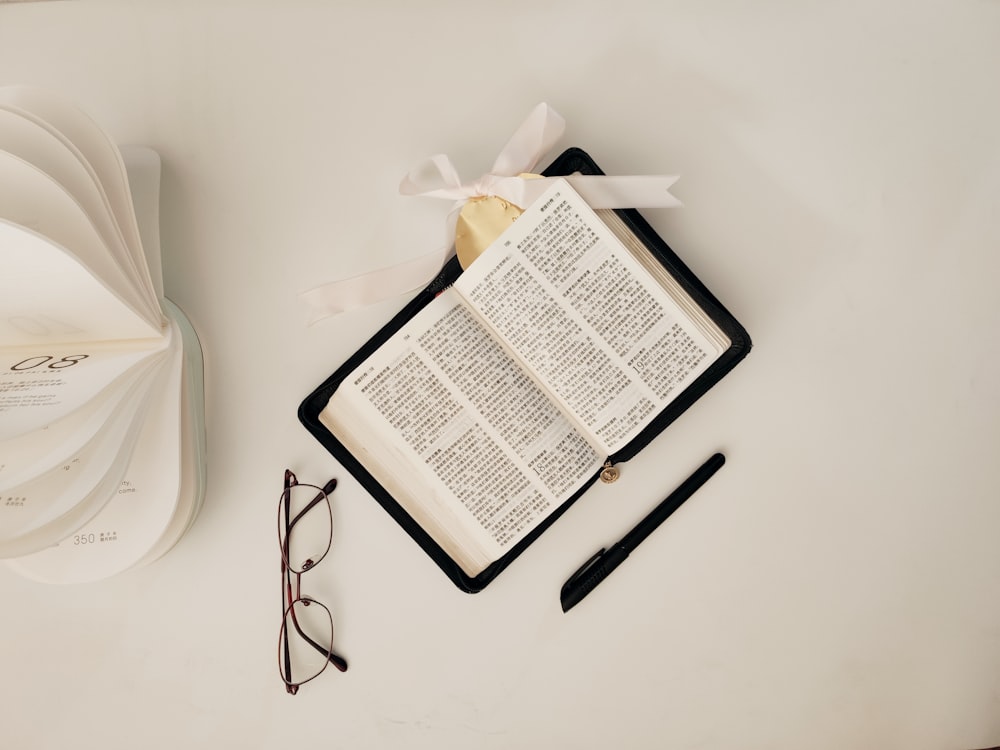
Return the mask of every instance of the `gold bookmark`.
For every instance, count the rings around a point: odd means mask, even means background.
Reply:
[[[479,257],[523,212],[522,208],[498,196],[477,196],[466,201],[461,210],[456,224],[455,235],[456,254],[463,269],[467,269],[475,259]],[[540,175],[522,173],[519,177],[528,179],[541,177]]]

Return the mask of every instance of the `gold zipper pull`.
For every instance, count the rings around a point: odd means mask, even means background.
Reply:
[[[610,460],[607,460],[604,465],[600,473],[600,480],[605,483],[608,484],[615,482],[620,476],[620,472],[618,468],[612,464]]]

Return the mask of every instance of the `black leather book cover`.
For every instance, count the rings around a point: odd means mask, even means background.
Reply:
[[[475,577],[468,576],[460,567],[366,470],[343,444],[339,442],[319,420],[319,415],[342,380],[441,291],[452,284],[462,271],[457,259],[453,257],[434,280],[420,292],[375,335],[302,401],[298,413],[300,421],[382,506],[460,589],[472,593],[481,591],[529,545],[566,511],[590,485],[586,486],[568,499],[525,538]],[[733,344],[713,365],[685,389],[655,420],[624,448],[610,458],[614,464],[633,457],[735,366],[751,349],[751,340],[746,331],[634,209],[618,209],[616,213],[690,295],[727,335]],[[577,147],[562,152],[543,173],[549,176],[573,174],[604,174],[588,154]]]

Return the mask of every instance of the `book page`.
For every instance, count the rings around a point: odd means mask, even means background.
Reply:
[[[30,113],[4,104],[0,96],[0,142],[4,151],[34,167],[60,186],[77,204],[91,222],[108,254],[120,268],[126,271],[132,285],[140,289],[146,278],[135,266],[135,261],[126,245],[106,197],[94,174],[77,148],[55,129]],[[147,299],[156,300],[150,287],[146,292]]]
[[[121,154],[108,133],[89,116],[61,96],[45,90],[22,86],[1,86],[0,91],[0,106],[30,118],[68,144],[90,174],[101,195],[102,203],[110,214],[131,257],[128,267],[133,269],[138,289],[142,288],[153,315],[150,319],[163,325],[161,313],[156,305],[157,297],[151,281],[130,192],[129,177]]]
[[[649,272],[644,269],[601,220],[566,182],[560,179],[457,280],[455,287],[610,454],[636,436],[656,415],[723,352],[725,344],[709,336]]]
[[[81,406],[55,421],[45,421],[38,427],[0,441],[0,492],[47,472],[56,467],[69,465],[79,451],[119,416],[124,404],[129,403],[131,392],[148,380],[152,371],[142,368],[132,368],[117,379],[114,387],[104,388]],[[31,407],[36,400],[47,399],[54,406],[55,394],[50,391],[33,389],[38,383],[31,379],[26,382],[6,377],[7,373],[0,373],[0,420],[16,411],[19,406],[27,407],[13,419],[23,419],[26,415],[34,423],[40,423],[39,415],[31,414]],[[57,388],[65,386],[65,380],[52,384]]]
[[[74,259],[101,283],[107,291],[132,311],[131,316],[145,322],[152,335],[160,331],[163,321],[158,301],[147,296],[126,273],[106,244],[93,222],[73,196],[53,178],[34,166],[0,149],[0,219],[11,225],[20,227],[46,239]],[[18,266],[9,266],[16,271]]]
[[[64,583],[103,578],[135,565],[154,546],[168,527],[180,502],[182,433],[181,393],[183,373],[183,345],[180,332],[175,325],[168,360],[158,372],[146,398],[148,403],[134,439],[134,446],[123,477],[119,477],[120,467],[109,478],[116,483],[106,497],[106,504],[94,503],[89,513],[99,509],[87,523],[72,526],[72,532],[64,536],[51,518],[62,519],[54,513],[47,523],[40,515],[32,521],[31,540],[36,551],[13,560],[13,567],[31,578]],[[40,499],[20,490],[6,494],[20,496],[22,507],[18,509],[0,507],[0,519],[25,524],[14,511],[31,512]],[[57,543],[39,549],[39,543],[54,538]],[[54,504],[54,494],[50,490],[44,499],[47,504]],[[66,510],[75,510],[78,503],[73,502]]]
[[[74,342],[131,339],[163,338],[164,332],[137,314],[69,253],[45,237],[26,228],[0,219],[0,265],[4,270],[0,277],[0,346],[30,345],[51,341]]]
[[[91,405],[94,398],[108,398],[109,409],[122,399],[132,383],[149,375],[162,359],[165,346],[170,339],[163,339],[155,345],[130,348],[97,343],[15,348],[0,347],[0,445],[35,431],[55,426],[60,420]],[[0,456],[0,474],[6,461],[15,451],[11,449]],[[53,435],[49,440],[49,448],[54,450],[60,439]],[[27,450],[35,441],[27,441],[20,450]]]
[[[5,488],[0,514],[0,557],[16,557],[39,550],[64,538],[95,514],[112,498],[133,449],[149,405],[148,389],[131,389],[127,400],[118,414],[67,462],[16,486]]]
[[[470,574],[474,575],[524,535],[599,469],[604,458],[482,325],[453,290],[446,290],[342,382],[320,417],[396,498]],[[463,563],[462,537],[472,537],[474,550]]]

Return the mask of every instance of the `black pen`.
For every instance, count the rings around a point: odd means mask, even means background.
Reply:
[[[655,529],[662,523],[714,474],[726,462],[723,454],[717,453],[712,456],[643,519],[616,544],[609,549],[603,548],[579,568],[562,587],[560,594],[562,608],[565,613],[580,601],[625,560],[634,549]]]

